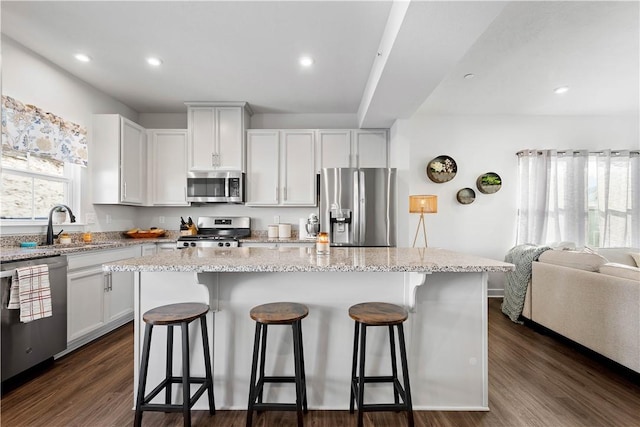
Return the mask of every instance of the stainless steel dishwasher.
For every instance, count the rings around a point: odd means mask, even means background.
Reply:
[[[1,380],[4,381],[50,358],[56,354],[66,349],[67,333],[67,260],[65,256],[55,256],[29,260],[4,263],[0,264],[1,292],[0,306],[1,330]],[[25,323],[20,322],[20,309],[7,309],[8,295],[13,274],[16,268],[41,264],[47,264],[49,269],[49,278],[51,290],[52,306],[52,316]]]

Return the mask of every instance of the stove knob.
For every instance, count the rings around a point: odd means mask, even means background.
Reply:
[[[230,247],[231,246],[230,242],[226,242],[225,245],[226,247]]]
[[[218,245],[220,247],[222,247],[224,245],[223,242],[219,242]]]
[[[191,242],[190,245],[191,247],[195,247],[196,245],[196,243],[195,242]]]
[[[188,242],[184,242],[183,245],[183,247],[188,247],[189,245],[189,243]]]

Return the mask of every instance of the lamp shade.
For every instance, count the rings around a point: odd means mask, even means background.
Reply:
[[[409,213],[437,213],[437,195],[410,195],[409,198]]]

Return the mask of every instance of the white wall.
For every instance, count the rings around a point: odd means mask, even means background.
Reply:
[[[118,113],[135,121],[138,121],[138,113],[124,104],[93,87],[11,39],[2,34],[2,94],[12,97],[22,102],[34,105],[87,128],[89,135],[91,135],[91,121],[93,113]],[[90,169],[91,165],[91,137],[88,141],[89,155],[89,166],[81,171],[82,189],[81,199],[82,203],[80,211],[75,213],[83,215],[77,220],[84,223],[85,213],[94,211],[91,201]],[[45,232],[46,226],[28,230],[22,229],[17,232]],[[3,234],[9,234],[13,232],[12,228],[3,227]],[[100,230],[100,225],[96,225],[94,231]],[[74,227],[67,227],[69,232]],[[118,215],[123,217],[128,214]]]
[[[358,128],[357,114],[254,114],[251,118],[251,124],[250,128],[255,129],[347,129]]]
[[[408,213],[408,208],[402,206],[402,198],[407,199],[409,194],[438,194],[438,213],[425,215],[429,246],[456,250],[500,260],[515,243],[517,182],[517,151],[529,148],[585,149],[594,150],[607,148],[620,149],[638,149],[639,127],[638,117],[510,116],[438,116],[418,113],[410,119],[397,121],[391,132],[393,165],[399,168],[400,185],[406,180],[407,188],[399,188],[399,246],[408,246],[412,243],[419,217]],[[426,164],[438,155],[449,155],[457,162],[458,172],[454,180],[439,184],[430,181],[426,175]],[[487,195],[478,192],[475,183],[478,176],[489,171],[498,173],[503,178],[503,186],[498,193]],[[476,201],[469,205],[458,204],[456,198],[457,191],[466,187],[473,188],[476,193]],[[502,276],[492,276],[489,289],[502,291]]]
[[[138,124],[147,129],[187,129],[187,115],[186,111],[183,113],[140,113],[139,115]]]

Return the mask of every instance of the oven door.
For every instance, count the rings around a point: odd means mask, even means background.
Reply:
[[[243,173],[235,171],[227,172],[189,172],[187,178],[187,202],[214,203],[244,203],[243,192],[244,187],[243,180]]]

